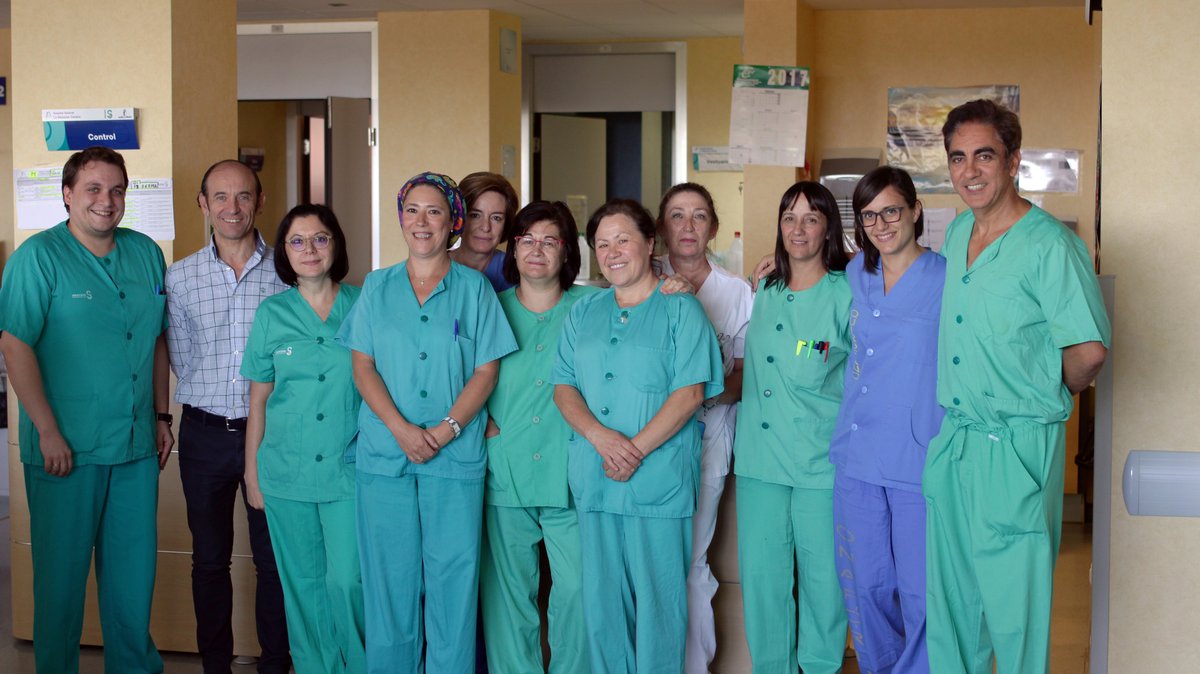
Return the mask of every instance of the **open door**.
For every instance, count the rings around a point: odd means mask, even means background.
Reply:
[[[592,212],[607,200],[607,133],[605,119],[564,115],[542,114],[540,118],[540,198],[549,201],[563,201],[569,206],[581,230]]]
[[[327,101],[325,145],[326,190],[327,194],[325,203],[334,210],[345,233],[349,260],[349,272],[345,280],[353,285],[361,285],[372,264],[372,177],[370,131],[371,133],[370,99],[329,97]]]

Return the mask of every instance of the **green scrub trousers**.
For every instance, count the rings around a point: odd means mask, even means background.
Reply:
[[[86,584],[94,552],[106,672],[125,674],[161,673],[164,665],[146,628],[149,623],[156,568],[158,475],[157,457],[153,456],[116,465],[76,465],[66,477],[49,476],[40,466],[23,465],[30,517],[34,587],[34,651],[38,673],[73,674],[79,672],[79,646],[84,616]]]
[[[1008,429],[987,430],[958,425],[947,415],[941,432],[930,445],[923,485],[928,507],[927,560],[928,568],[927,634],[931,672],[990,674],[993,649],[997,674],[1035,674],[1049,671],[1049,645],[1053,572],[1061,537],[1062,490],[1064,463],[1064,424],[1026,424]]]
[[[739,475],[736,482],[739,574],[742,590],[747,639],[755,674],[794,674],[800,666],[805,674],[837,674],[842,668],[847,631],[847,618],[835,563],[832,489],[809,489],[770,483]],[[795,577],[799,578],[799,613],[793,594]]]
[[[265,511],[284,596],[290,650],[296,674],[332,674],[346,672],[365,672],[363,601],[356,533],[356,507],[353,499],[316,503],[265,496]]]
[[[542,654],[537,598],[540,584],[539,543],[544,541],[552,579],[548,609],[548,638],[551,654],[549,674],[585,674],[589,671],[581,594],[582,590],[581,547],[577,514],[573,508],[487,506],[485,512],[485,535],[480,586],[486,650],[490,670],[506,674],[540,674],[545,671]]]

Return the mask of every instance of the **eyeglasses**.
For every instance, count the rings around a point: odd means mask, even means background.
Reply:
[[[899,221],[906,206],[889,206],[878,212],[870,211],[862,211],[859,215],[859,220],[863,227],[871,227],[877,224],[878,220],[882,220],[885,224],[893,224]]]
[[[322,250],[328,247],[331,237],[327,234],[318,234],[311,237],[307,237],[295,236],[288,239],[287,244],[293,250],[299,252],[306,249],[307,244],[311,242],[315,250]]]
[[[537,239],[527,234],[522,236],[518,236],[515,240],[518,248],[522,250],[532,250],[535,246],[544,251],[557,251],[561,249],[564,244],[564,240],[553,237],[546,237],[542,239]]]

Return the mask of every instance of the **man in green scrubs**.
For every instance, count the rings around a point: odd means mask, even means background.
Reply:
[[[931,672],[988,673],[994,653],[998,674],[1034,674],[1048,671],[1052,578],[1060,541],[1065,429],[1072,407],[1072,395],[1089,386],[1105,360],[1111,330],[1090,258],[1082,241],[1053,217],[1019,196],[1014,183],[1020,160],[1021,127],[1017,115],[990,101],[976,100],[951,110],[943,129],[953,187],[970,209],[951,223],[941,253],[948,259],[938,347],[938,401],[947,411],[940,433],[930,444],[922,483],[928,506],[927,631]]]
[[[164,337],[163,252],[144,234],[116,227],[123,217],[127,176],[122,156],[107,148],[95,147],[73,154],[63,169],[62,192],[69,219],[28,239],[12,256],[0,287],[0,343],[20,405],[19,439],[30,517],[34,587],[34,649],[38,672],[77,673],[87,579],[94,549],[106,672],[130,673],[163,672],[163,664],[148,631],[156,565],[158,475],[174,443],[167,408],[168,361]]]

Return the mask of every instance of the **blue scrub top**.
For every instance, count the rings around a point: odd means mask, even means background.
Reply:
[[[503,265],[505,257],[505,252],[497,250],[493,254],[487,266],[483,272],[497,294],[514,286],[505,279],[503,271]]]
[[[882,268],[868,274],[862,254],[855,257],[846,269],[853,296],[850,318],[852,345],[845,370],[843,399],[830,448],[830,459],[839,473],[870,484],[919,492],[927,445],[939,428],[944,412],[936,402],[938,325],[946,265],[945,258],[930,250],[918,257],[885,296]]]
[[[612,288],[578,300],[563,326],[552,382],[576,387],[599,423],[632,438],[656,415],[672,392],[697,383],[703,383],[705,400],[723,392],[724,367],[715,334],[701,304],[691,295],[663,295],[657,290],[637,306],[619,307]],[[693,513],[699,473],[701,431],[698,424],[691,420],[647,457],[627,482],[615,481],[604,475],[601,457],[584,437],[574,432],[569,440],[568,479],[577,510],[649,517],[688,517]]]
[[[344,321],[335,339],[349,349],[371,356],[398,410],[408,422],[430,429],[441,422],[478,366],[494,361],[518,348],[495,294],[485,278],[476,271],[452,262],[448,272],[422,306],[418,302],[403,262],[367,275],[360,298]],[[381,419],[364,403],[359,414],[356,462],[359,472],[394,477],[411,473],[461,479],[483,479],[486,465],[483,437],[487,417],[484,409],[463,427],[461,436],[443,447],[433,459],[423,464],[411,464]]]

